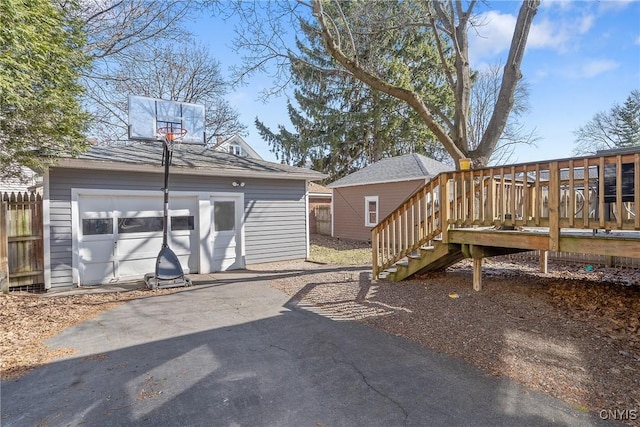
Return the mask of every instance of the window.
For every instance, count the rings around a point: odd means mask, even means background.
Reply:
[[[112,218],[107,218],[103,219],[82,219],[82,235],[94,235],[113,234],[113,223]]]
[[[229,152],[232,154],[240,156],[242,153],[242,148],[238,145],[229,145]]]
[[[231,201],[222,201],[214,203],[214,229],[216,232],[223,231],[233,231],[235,228],[235,202]]]
[[[132,218],[120,218],[118,221],[118,234],[130,233],[151,232],[163,231],[163,217],[134,217]]]
[[[189,230],[194,230],[194,216],[176,216],[170,218],[171,228],[172,231]]]
[[[378,222],[378,196],[365,196],[365,226],[370,227],[375,226]]]

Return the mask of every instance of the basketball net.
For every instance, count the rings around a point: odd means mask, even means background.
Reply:
[[[187,129],[178,127],[162,127],[157,130],[158,136],[163,138],[164,142],[167,146],[171,152],[175,146],[179,147],[181,142],[187,133]]]

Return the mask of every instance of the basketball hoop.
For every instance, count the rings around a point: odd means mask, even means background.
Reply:
[[[187,133],[187,129],[179,127],[161,127],[157,129],[157,135],[163,138],[164,141],[168,146],[171,150],[173,148],[174,144],[178,143],[185,137]]]
[[[164,167],[164,186],[162,189],[164,198],[163,221],[163,238],[161,248],[156,260],[156,267],[154,273],[148,273],[143,277],[148,288],[155,290],[159,288],[182,286],[191,286],[191,280],[186,278],[179,259],[169,246],[168,241],[169,207],[169,173],[172,160],[173,150],[174,144],[178,143],[184,138],[188,129],[171,125],[167,126],[159,127],[156,132],[156,138],[164,138],[162,164]]]

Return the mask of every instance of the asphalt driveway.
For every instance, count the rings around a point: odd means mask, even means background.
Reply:
[[[237,276],[235,280],[219,280],[167,295],[128,302],[89,321],[69,329],[48,342],[54,348],[72,347],[78,351],[71,357],[58,360],[14,381],[1,382],[1,426],[321,426],[476,426],[609,425],[548,396],[524,389],[506,379],[487,376],[463,361],[430,352],[413,343],[354,322],[336,321],[298,306],[280,291],[270,288],[263,277]]]

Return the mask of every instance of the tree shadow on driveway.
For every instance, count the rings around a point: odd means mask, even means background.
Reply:
[[[62,425],[245,426],[331,426],[546,425],[550,424],[583,426],[601,425],[600,421],[572,409],[557,400],[524,389],[503,378],[489,377],[462,361],[428,351],[418,345],[355,322],[338,322],[301,307],[295,298],[288,300],[282,293],[269,287],[267,282],[254,280],[213,286],[202,286],[156,298],[131,301],[67,330],[48,341],[51,348],[75,347],[77,354],[39,368],[17,380],[2,382],[2,426]],[[306,295],[314,290],[311,284]]]

